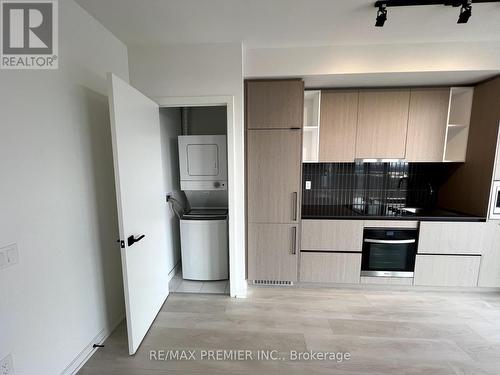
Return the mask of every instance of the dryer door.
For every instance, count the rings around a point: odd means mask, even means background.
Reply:
[[[220,165],[218,148],[218,144],[189,144],[186,146],[187,160],[187,174],[191,177],[198,177],[202,178],[210,176],[218,176],[220,172]]]
[[[179,136],[178,140],[179,144],[179,155],[180,175],[181,181],[227,181],[227,175],[226,138],[224,135],[209,135],[207,136]]]

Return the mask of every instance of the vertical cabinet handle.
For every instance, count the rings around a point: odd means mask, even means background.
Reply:
[[[297,243],[297,229],[294,225],[294,227],[292,227],[292,244],[290,253],[293,255],[297,254],[296,253],[297,247],[296,249]]]
[[[295,192],[293,194],[293,221],[297,221],[298,207],[298,194],[299,193]]]

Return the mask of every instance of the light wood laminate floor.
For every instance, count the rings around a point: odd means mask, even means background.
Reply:
[[[491,291],[460,291],[380,286],[366,286],[362,288],[315,288],[307,287],[262,288],[250,287],[248,299],[232,299],[224,295],[182,294],[174,293],[170,295],[136,355],[128,356],[125,324],[121,325],[80,371],[79,375],[113,375],[220,374],[424,374],[438,375],[443,374],[500,374],[500,293]],[[255,357],[258,350],[276,350],[281,360],[216,361],[200,359],[201,350],[248,349]],[[291,361],[289,357],[291,350],[301,352],[308,351],[349,352],[352,359],[343,362],[310,360]],[[194,349],[197,360],[175,361],[150,360],[150,350]]]

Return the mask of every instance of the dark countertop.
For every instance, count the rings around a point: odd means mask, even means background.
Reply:
[[[329,219],[358,220],[398,220],[421,221],[450,221],[485,222],[486,218],[468,214],[437,208],[427,209],[417,213],[403,213],[380,206],[362,210],[349,206],[344,206],[320,205],[310,206],[304,205],[302,208],[302,219]]]

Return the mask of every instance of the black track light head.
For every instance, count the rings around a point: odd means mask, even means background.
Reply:
[[[462,4],[460,11],[459,17],[457,22],[458,24],[462,24],[467,23],[470,17],[471,17],[472,7],[472,1],[470,0]]]
[[[380,5],[377,14],[375,26],[378,27],[383,27],[385,22],[387,19],[387,10],[385,5]]]

